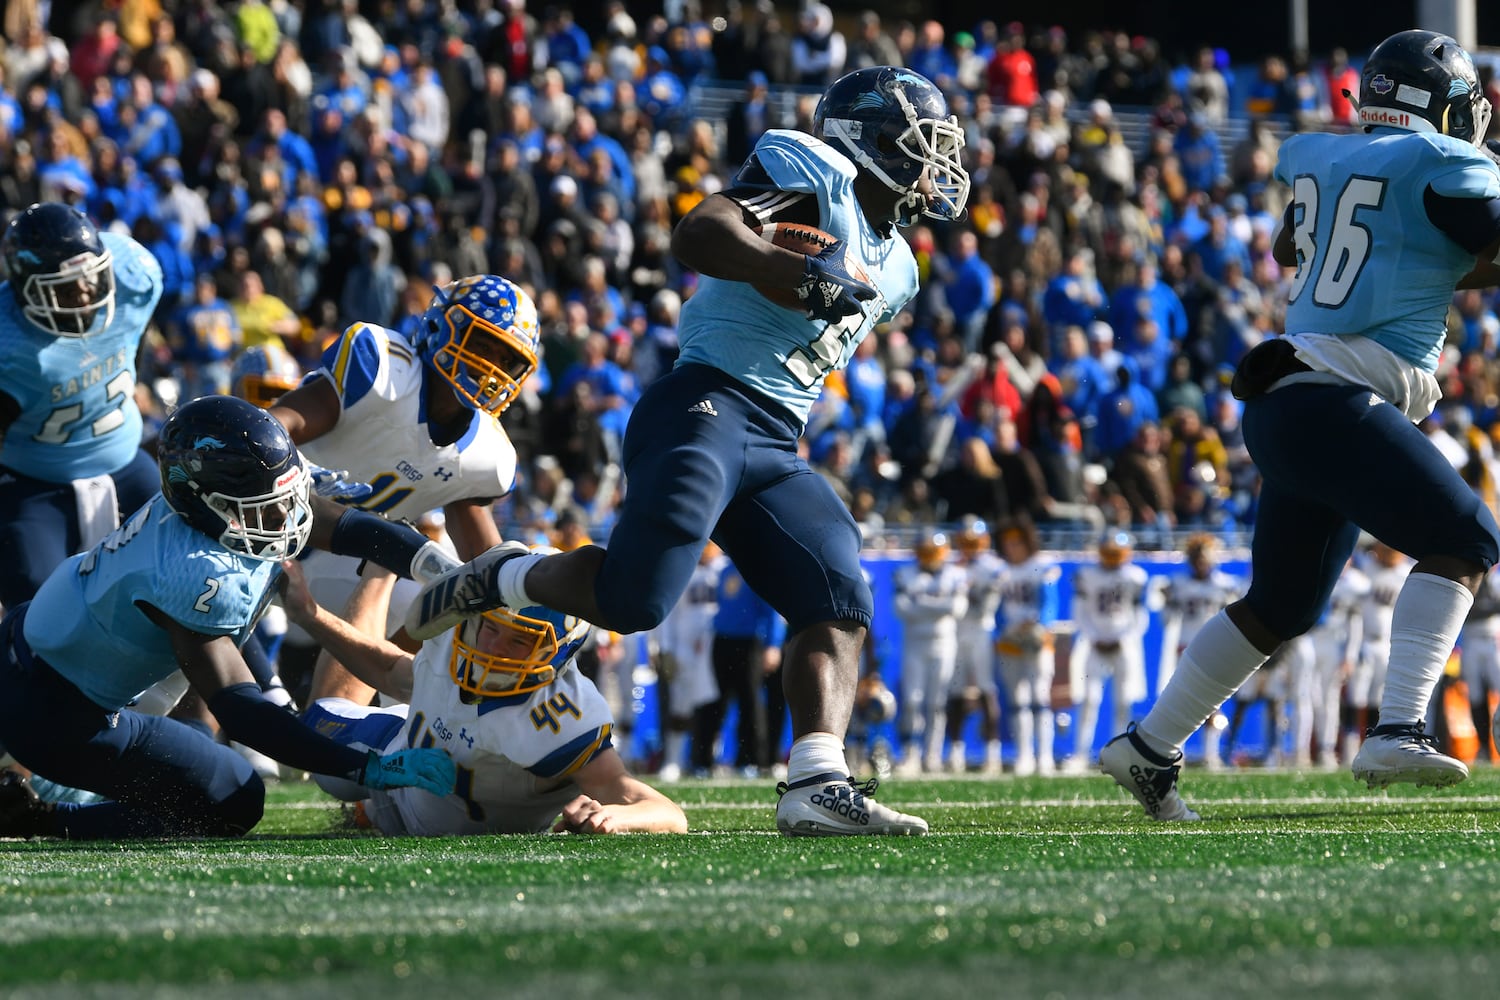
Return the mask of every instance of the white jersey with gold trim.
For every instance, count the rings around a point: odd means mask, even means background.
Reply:
[[[581,793],[570,777],[611,745],[613,717],[597,687],[570,662],[552,684],[529,694],[472,700],[452,681],[449,665],[453,649],[453,632],[426,642],[414,660],[414,689],[410,706],[386,711],[405,711],[406,723],[383,751],[390,752],[409,746],[437,746],[450,752],[458,767],[456,793],[442,798],[411,787],[373,793],[370,817],[384,833],[428,836],[491,833],[545,832],[566,803]]]
[[[424,385],[425,366],[411,343],[395,331],[371,324],[355,323],[327,349],[315,377],[327,378],[339,396],[342,412],[335,428],[301,448],[310,461],[327,468],[349,472],[348,479],[369,484],[375,492],[357,506],[389,516],[412,519],[455,500],[497,498],[512,491],[516,472],[516,451],[497,418],[475,411],[469,429],[453,444],[433,444],[427,424],[427,391],[452,391],[439,381]]]

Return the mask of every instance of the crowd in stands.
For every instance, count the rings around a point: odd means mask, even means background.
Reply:
[[[835,482],[876,544],[894,528],[977,516],[995,523],[1018,516],[1099,533],[1107,525],[1133,528],[1145,547],[1167,529],[1241,530],[1254,522],[1257,488],[1226,377],[1247,347],[1281,330],[1286,277],[1270,255],[1288,192],[1272,178],[1279,133],[1289,128],[1349,128],[1358,75],[1343,51],[1318,60],[1269,56],[1246,68],[1211,46],[1175,60],[1151,39],[1101,29],[1078,37],[1044,25],[887,23],[870,10],[839,25],[824,4],[667,2],[665,15],[636,17],[612,0],[602,30],[587,32],[564,5],[528,8],[526,0],[366,3],[349,0],[119,0],[72,4],[17,0],[5,6],[0,86],[0,213],[48,199],[78,204],[105,227],[129,232],[162,262],[167,284],[141,380],[143,407],[160,418],[175,400],[224,389],[229,364],[241,348],[278,339],[309,369],[333,335],[357,320],[403,329],[453,275],[498,272],[532,289],[543,327],[544,363],[504,422],[520,453],[521,485],[498,509],[504,525],[546,531],[561,514],[606,539],[620,490],[617,450],[634,400],[675,359],[677,311],[695,285],[669,252],[673,223],[729,180],[764,128],[808,126],[818,91],[846,71],[880,63],[904,63],[938,82],[965,128],[973,188],[966,222],[906,229],[922,270],[921,297],[827,386],[803,440],[816,467]],[[1441,376],[1447,397],[1428,427],[1491,497],[1500,320],[1492,292],[1456,295]],[[723,121],[695,116],[695,96],[708,84],[743,91]],[[1125,112],[1150,120],[1144,147],[1128,144],[1119,120]],[[1243,139],[1227,140],[1226,122],[1249,117]]]

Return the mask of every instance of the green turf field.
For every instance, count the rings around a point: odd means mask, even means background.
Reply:
[[[342,830],[339,809],[308,784],[274,787],[265,821],[248,840],[105,845],[0,841],[0,996],[209,997],[491,997],[912,997],[1346,997],[1495,995],[1500,974],[1500,772],[1484,768],[1457,788],[1369,793],[1345,774],[1189,773],[1183,791],[1209,821],[1191,826],[1158,827],[1105,778],[891,781],[880,797],[930,820],[934,834],[922,839],[796,840],[774,836],[769,782],[672,785],[694,832],[686,836],[559,836],[390,841]]]

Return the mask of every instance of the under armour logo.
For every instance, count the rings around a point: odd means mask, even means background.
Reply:
[[[449,471],[444,467],[438,467],[433,473],[436,477],[440,478],[445,482],[449,481],[453,477],[454,473]]]
[[[461,727],[460,731],[457,738],[466,743],[468,747],[472,750],[474,745],[475,739],[474,737],[469,735],[465,727]]]
[[[718,414],[710,400],[704,399],[690,407],[688,413],[703,413],[717,418]]]

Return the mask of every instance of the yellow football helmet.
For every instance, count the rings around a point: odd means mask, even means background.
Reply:
[[[1185,554],[1191,568],[1204,575],[1216,565],[1220,543],[1214,536],[1204,532],[1199,532],[1189,536],[1184,545]]]
[[[951,546],[947,535],[942,532],[934,532],[919,541],[916,547],[916,558],[921,569],[930,572],[940,568],[948,558],[951,552]]]
[[[518,611],[503,607],[489,611],[460,625],[455,632],[450,668],[453,681],[461,690],[483,697],[526,694],[549,685],[588,637],[591,626],[581,619],[538,605]]]
[[[536,308],[529,295],[518,286],[496,275],[475,275],[438,290],[421,321],[414,341],[424,362],[439,374],[468,406],[498,417],[518,396],[522,385],[537,367],[540,336]]]
[[[246,400],[263,409],[269,408],[283,395],[298,386],[303,376],[302,368],[291,354],[278,343],[268,343],[245,349],[236,360],[231,371],[231,394]]]
[[[1099,564],[1106,569],[1114,569],[1123,566],[1130,558],[1133,548],[1133,540],[1129,533],[1122,531],[1107,534],[1098,546]]]
[[[980,519],[972,518],[965,522],[957,537],[957,547],[962,554],[971,559],[990,548],[991,544],[991,537],[986,522]]]

